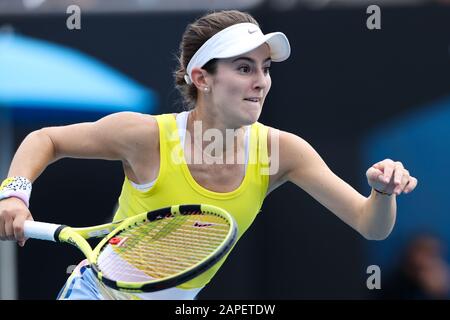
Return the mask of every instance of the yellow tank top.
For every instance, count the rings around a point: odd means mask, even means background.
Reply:
[[[231,192],[221,193],[206,189],[197,183],[191,175],[184,157],[183,147],[180,142],[176,120],[172,113],[155,116],[159,127],[160,151],[160,164],[159,173],[154,185],[149,190],[144,192],[136,189],[125,176],[124,182],[119,200],[119,206],[114,218],[115,221],[148,211],[177,204],[183,204],[203,203],[218,206],[228,211],[236,220],[238,227],[238,240],[249,227],[259,212],[266,194],[269,182],[268,167],[267,136],[268,128],[257,122],[250,126],[249,155],[245,176],[239,187]],[[202,287],[208,283],[224,262],[228,254],[210,269],[201,275],[179,286],[179,288],[189,289]]]

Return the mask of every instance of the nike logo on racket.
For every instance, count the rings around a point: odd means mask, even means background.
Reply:
[[[193,226],[196,227],[209,227],[213,225],[212,223],[204,223],[197,221],[196,221]]]

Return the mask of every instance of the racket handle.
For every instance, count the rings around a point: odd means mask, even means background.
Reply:
[[[51,241],[55,241],[53,242],[59,241],[55,237],[55,231],[62,225],[48,223],[38,222],[28,220],[24,222],[24,234],[26,238],[30,238]]]

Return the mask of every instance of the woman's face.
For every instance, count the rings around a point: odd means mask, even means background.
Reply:
[[[212,106],[215,110],[215,114],[221,117],[227,126],[237,128],[256,122],[260,116],[265,98],[271,87],[271,79],[269,71],[271,63],[269,46],[264,44],[250,52],[236,57],[217,60],[217,66],[216,73],[210,76],[212,80],[211,90],[209,96]]]

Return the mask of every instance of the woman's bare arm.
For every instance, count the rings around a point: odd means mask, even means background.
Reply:
[[[303,189],[347,224],[353,228],[366,238],[373,240],[380,240],[386,238],[391,232],[395,222],[396,214],[396,195],[410,192],[417,186],[417,179],[410,176],[408,171],[404,169],[400,162],[394,162],[388,159],[380,162],[366,172],[369,185],[377,187],[393,195],[384,195],[373,190],[369,197],[364,197],[351,186],[333,173],[323,160],[310,144],[296,135],[280,131],[279,136],[279,144],[280,180],[292,182]]]
[[[151,150],[154,145],[158,143],[157,138],[158,128],[155,119],[150,116],[131,112],[122,112],[107,116],[95,122],[74,124],[65,126],[44,128],[30,133],[24,140],[18,149],[12,161],[8,176],[23,176],[33,181],[37,178],[48,165],[62,158],[75,158],[117,160],[132,164],[140,154],[145,154],[146,150]]]

